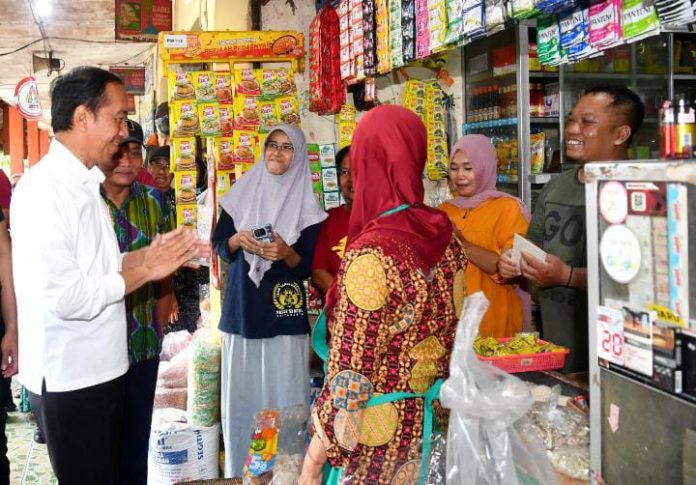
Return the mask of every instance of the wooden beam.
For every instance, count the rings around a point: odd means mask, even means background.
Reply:
[[[9,107],[9,151],[11,162],[11,173],[19,173],[23,172],[23,167],[25,155],[24,149],[25,147],[25,142],[24,119],[15,107]]]
[[[27,122],[27,154],[28,162],[30,167],[37,163],[39,161],[40,157],[39,134],[38,121],[32,120]]]
[[[49,132],[46,130],[39,130],[39,159],[43,158],[47,154],[50,142],[49,137]]]

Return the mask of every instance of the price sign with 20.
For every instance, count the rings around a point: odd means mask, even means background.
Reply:
[[[623,353],[624,339],[623,312],[612,308],[600,306],[597,310],[597,350],[598,358],[620,365],[624,365],[624,357]]]

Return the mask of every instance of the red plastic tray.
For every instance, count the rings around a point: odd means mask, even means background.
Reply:
[[[566,358],[570,351],[566,348],[564,352],[552,352],[489,357],[476,356],[481,360],[509,373],[517,373],[559,369],[563,368]],[[498,338],[497,340],[502,343],[508,342],[512,338]],[[546,341],[538,339],[538,342],[543,345]]]

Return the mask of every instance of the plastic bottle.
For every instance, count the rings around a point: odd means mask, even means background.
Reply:
[[[674,111],[671,100],[665,100],[662,105],[659,112],[660,122],[660,159],[674,159],[676,155],[676,131]]]
[[[678,110],[676,116],[676,149],[675,154],[676,158],[687,159],[691,158],[693,151],[694,129],[696,125],[694,110],[685,98],[680,98],[678,104]]]

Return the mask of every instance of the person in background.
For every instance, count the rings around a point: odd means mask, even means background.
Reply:
[[[588,336],[587,263],[584,165],[591,161],[625,160],[631,140],[642,124],[645,108],[637,94],[624,86],[596,86],[586,90],[572,110],[565,125],[565,153],[567,158],[576,162],[577,167],[551,179],[539,194],[529,228],[527,238],[543,249],[547,254],[545,261],[540,261],[523,252],[519,265],[513,263],[510,252],[501,258],[500,274],[507,277],[523,276],[540,288],[540,302],[543,339],[568,347],[571,351],[564,367],[565,372],[579,372],[588,370]]]
[[[312,280],[324,296],[337,275],[341,260],[344,256],[347,239],[348,228],[353,196],[353,190],[350,173],[350,165],[349,156],[350,146],[345,146],[336,155],[336,167],[339,174],[339,182],[345,203],[341,206],[328,211],[328,216],[322,225],[316,245],[312,263]]]
[[[350,483],[419,483],[420,455],[426,460],[432,436],[423,435],[428,426],[446,425],[447,413],[436,401],[443,379],[447,377],[456,328],[463,298],[457,303],[453,290],[455,275],[464,273],[467,262],[460,244],[453,236],[452,224],[444,213],[423,204],[424,192],[422,175],[427,155],[427,130],[416,114],[400,106],[382,105],[367,112],[359,122],[353,137],[351,149],[351,170],[354,192],[346,252],[334,285],[330,288],[324,315],[315,328],[327,323],[331,334],[328,344],[313,337],[318,355],[328,355],[326,380],[311,417],[315,432],[306,452],[299,484],[307,485],[335,484],[350,476]],[[382,405],[372,407],[369,402],[373,398],[384,399]],[[361,421],[370,410],[374,419]]]
[[[156,188],[156,182],[152,176],[143,166],[144,158],[143,160],[144,136],[142,128],[139,123],[127,118],[126,122],[128,129],[128,135],[124,141],[128,151],[129,157],[133,160],[137,167],[137,176],[136,180],[141,184]]]
[[[0,170],[0,209],[9,229],[9,213],[12,191],[12,185],[9,179],[3,170]],[[17,410],[17,407],[13,400],[11,388],[11,379],[2,377],[2,381],[0,384],[0,393],[4,407],[6,412],[13,412]],[[4,321],[0,313],[0,330],[4,328]]]
[[[0,350],[2,354],[2,360],[0,366],[3,380],[9,381],[18,371],[18,352],[17,313],[12,271],[12,251],[8,227],[8,222],[5,218],[3,210],[0,214],[0,286],[2,290],[0,294],[0,303],[3,322],[2,333],[2,340],[0,344]],[[10,485],[10,465],[7,455],[7,437],[5,432],[7,420],[7,406],[0,411],[0,485]]]
[[[169,145],[169,109],[168,102],[163,102],[158,105],[155,114],[155,130],[148,139],[146,144],[148,148],[155,148]]]
[[[439,206],[449,217],[456,229],[466,251],[469,263],[466,270],[465,281],[456,282],[459,288],[465,286],[467,295],[481,290],[491,303],[479,327],[479,334],[484,337],[511,337],[523,330],[524,324],[531,320],[531,307],[529,293],[520,289],[516,280],[503,279],[498,271],[499,254],[512,247],[514,234],[526,234],[530,216],[529,211],[521,200],[496,189],[497,161],[496,151],[490,139],[482,135],[465,135],[457,141],[450,154],[449,181],[454,197]]]
[[[210,256],[210,247],[200,242],[193,233],[180,230],[156,237],[152,244],[137,251],[121,254],[107,208],[99,192],[104,176],[96,163],[109,163],[129,133],[126,122],[127,98],[122,81],[112,73],[95,67],[76,67],[53,80],[51,88],[51,121],[55,136],[42,160],[26,173],[14,193],[11,207],[14,279],[17,305],[20,380],[30,393],[30,400],[46,438],[50,461],[58,481],[63,484],[96,483],[109,485],[118,483],[121,433],[126,377],[129,365],[124,297],[144,285],[165,278],[191,258]]]
[[[217,254],[230,264],[219,328],[222,333],[222,361],[221,394],[222,426],[225,449],[225,477],[240,476],[249,448],[249,440],[256,412],[266,408],[281,408],[309,404],[309,324],[306,309],[306,296],[303,281],[309,276],[313,251],[320,224],[326,217],[312,191],[308,157],[304,135],[297,127],[279,124],[268,135],[261,158],[221,199],[222,211],[212,239]],[[261,234],[268,231],[257,228],[265,225],[272,225],[272,233]]]
[[[168,319],[173,291],[172,276],[157,282],[150,282],[126,296],[126,313],[128,333],[129,368],[126,377],[125,401],[123,418],[120,475],[121,483],[130,485],[147,484],[147,466],[150,429],[163,331]],[[157,235],[170,231],[175,225],[165,193],[136,181],[142,158],[140,147],[135,150],[132,142],[123,142],[111,161],[98,163],[106,178],[101,186],[101,194],[110,211],[119,247],[121,253],[138,250],[151,244]]]
[[[192,333],[196,330],[200,314],[200,285],[208,282],[206,278],[208,274],[207,268],[201,268],[197,270],[188,268],[181,268],[174,275],[174,292],[171,302],[171,307],[168,319],[169,323],[168,331],[187,330]],[[175,208],[175,192],[171,185],[173,175],[170,171],[170,145],[155,148],[150,154],[148,164],[148,170],[154,178],[159,189],[165,193],[168,201],[171,219],[175,222],[176,217]]]

